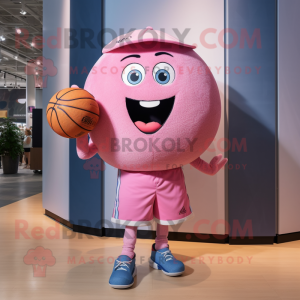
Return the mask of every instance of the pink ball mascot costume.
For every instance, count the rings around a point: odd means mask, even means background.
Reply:
[[[205,63],[193,49],[196,46],[184,44],[175,38],[149,27],[142,30],[136,30],[124,36],[116,38],[103,49],[103,54],[88,76],[84,89],[93,94],[100,107],[100,120],[90,135],[90,142],[86,136],[77,139],[77,151],[80,159],[88,159],[98,153],[105,162],[119,169],[118,174],[116,195],[112,221],[116,223],[126,225],[123,249],[120,256],[116,259],[109,283],[113,288],[126,288],[133,285],[136,272],[134,251],[138,226],[147,225],[154,219],[157,223],[157,234],[149,260],[150,266],[170,276],[178,276],[184,272],[184,264],[173,257],[168,244],[168,225],[179,224],[192,215],[181,166],[189,164],[205,174],[214,175],[226,164],[227,159],[222,159],[222,155],[215,156],[208,164],[199,157],[208,147],[215,136],[219,125],[221,110],[220,98],[216,82]]]

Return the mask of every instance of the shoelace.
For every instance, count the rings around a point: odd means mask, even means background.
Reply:
[[[174,258],[170,250],[168,250],[164,252],[159,252],[165,257],[163,258],[167,261],[169,260],[173,260],[173,258]]]
[[[123,270],[128,271],[124,268],[122,267],[127,267],[129,271],[130,269],[128,265],[129,264],[131,264],[132,260],[130,261],[120,261],[116,260],[117,264],[115,268],[115,271],[118,267],[120,269],[118,270]]]

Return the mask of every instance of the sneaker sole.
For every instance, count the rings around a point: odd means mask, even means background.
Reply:
[[[185,272],[183,271],[174,273],[170,273],[163,270],[161,266],[160,266],[156,263],[154,261],[153,262],[151,258],[149,258],[149,263],[150,267],[154,268],[155,269],[160,270],[166,275],[172,277],[174,277],[182,275]]]
[[[131,284],[127,285],[114,285],[109,283],[109,284],[112,288],[119,289],[125,289],[131,287],[134,283],[134,279],[133,282]],[[133,275],[133,279],[137,274],[137,268],[135,267]]]

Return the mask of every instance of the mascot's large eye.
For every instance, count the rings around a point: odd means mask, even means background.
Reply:
[[[156,82],[157,82],[162,85],[168,85],[172,83],[174,81],[175,77],[175,72],[173,68],[170,64],[166,63],[159,63],[154,67],[153,72],[153,76]]]
[[[122,79],[126,85],[130,86],[134,86],[140,84],[143,80],[145,77],[145,70],[142,65],[133,63],[135,64],[130,64],[124,68],[123,72],[122,73]]]

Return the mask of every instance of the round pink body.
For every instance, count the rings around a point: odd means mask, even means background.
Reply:
[[[208,148],[216,134],[220,120],[221,108],[219,91],[214,78],[206,64],[195,51],[189,48],[172,44],[158,43],[154,45],[146,42],[120,48],[104,54],[98,60],[88,76],[84,89],[93,94],[100,107],[100,120],[90,135],[92,141],[97,146],[100,157],[109,164],[120,169],[134,171],[166,170],[188,164],[197,158]]]

